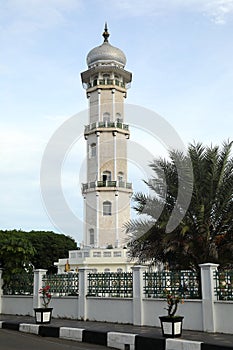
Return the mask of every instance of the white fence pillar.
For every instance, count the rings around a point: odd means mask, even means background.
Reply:
[[[88,267],[80,267],[78,271],[79,273],[79,300],[78,315],[78,319],[85,320],[87,319],[87,298],[86,298],[88,290],[88,273],[92,272],[91,271]]]
[[[3,286],[2,273],[3,269],[1,267],[0,269],[0,315],[2,312],[2,296],[3,292],[2,287]]]
[[[41,307],[41,300],[40,296],[39,291],[42,287],[42,281],[43,275],[45,275],[47,271],[48,270],[42,269],[37,269],[35,270],[34,271],[34,277],[33,294],[33,308],[36,308]]]
[[[218,270],[217,269],[219,265],[218,264],[210,263],[204,263],[206,264],[201,264],[199,265],[201,270],[201,277],[202,299],[202,303],[203,325],[203,331],[210,332],[215,332],[216,330],[215,313],[214,305],[214,301],[218,299],[215,295],[214,290],[214,272]]]
[[[137,266],[132,267],[133,275],[133,324],[136,325],[143,325],[144,323],[144,313],[142,299],[144,295],[143,288],[143,282],[144,284],[143,278],[143,274],[147,267],[139,265]]]

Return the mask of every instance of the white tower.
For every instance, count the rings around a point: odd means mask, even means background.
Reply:
[[[84,134],[87,144],[87,182],[83,185],[82,189],[84,200],[84,220],[85,224],[84,241],[85,246],[97,248],[103,248],[108,246],[121,247],[125,244],[125,240],[123,226],[130,218],[130,198],[132,194],[132,184],[128,182],[127,161],[127,141],[129,138],[129,130],[128,125],[124,123],[124,99],[126,98],[127,90],[132,79],[132,74],[124,69],[126,62],[126,58],[123,52],[119,49],[111,45],[108,40],[109,36],[107,25],[105,25],[105,29],[103,34],[104,40],[103,44],[91,50],[87,56],[87,60],[88,70],[80,74],[83,86],[86,90],[87,97],[89,101],[89,123],[85,128]]]

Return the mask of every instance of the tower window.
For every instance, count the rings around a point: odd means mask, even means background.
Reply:
[[[106,202],[103,202],[103,215],[106,216],[111,216],[112,214],[112,203],[108,201],[104,201]]]
[[[103,78],[105,81],[106,84],[107,82],[110,78],[110,74],[103,74]]]
[[[108,113],[104,113],[103,116],[103,122],[110,122],[110,114]]]
[[[95,76],[93,80],[93,86],[96,86],[98,82],[98,76]]]
[[[96,144],[94,143],[93,142],[90,146],[90,158],[92,158],[96,156]]]
[[[119,172],[118,175],[118,181],[121,182],[124,180],[124,176],[123,172]]]
[[[119,76],[118,75],[114,75],[115,81],[115,85],[119,86],[120,84]]]
[[[118,123],[122,123],[123,122],[123,118],[122,118],[120,113],[116,113],[116,120]]]
[[[111,181],[111,172],[109,171],[104,171],[103,174],[103,182],[110,181]]]
[[[89,235],[90,245],[94,245],[94,229],[90,229],[89,231]]]

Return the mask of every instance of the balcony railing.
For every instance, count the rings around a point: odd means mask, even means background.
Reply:
[[[114,122],[107,121],[103,122],[97,122],[90,124],[86,126],[85,127],[85,133],[87,133],[98,128],[116,128],[128,131],[129,129],[129,125],[119,122]]]
[[[91,182],[82,184],[82,191],[83,193],[87,191],[89,189],[94,189],[97,187],[115,187],[129,189],[131,190],[132,188],[132,183],[121,181],[94,181],[96,182]]]
[[[96,79],[91,82],[92,83],[87,83],[86,86],[87,89],[100,85],[116,85],[120,87],[125,88],[125,83],[120,81],[117,79]]]

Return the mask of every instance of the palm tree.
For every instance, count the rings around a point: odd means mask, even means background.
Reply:
[[[146,183],[151,193],[147,195],[138,192],[134,196],[134,208],[139,216],[139,219],[132,220],[126,224],[126,231],[129,236],[129,247],[131,256],[142,262],[146,261],[167,263],[174,268],[199,270],[199,263],[212,262],[219,263],[222,268],[233,267],[233,159],[231,155],[232,142],[223,142],[222,148],[215,146],[204,146],[200,143],[189,145],[187,155],[176,151],[171,151],[169,160],[159,158],[150,165],[154,172],[155,176]]]

